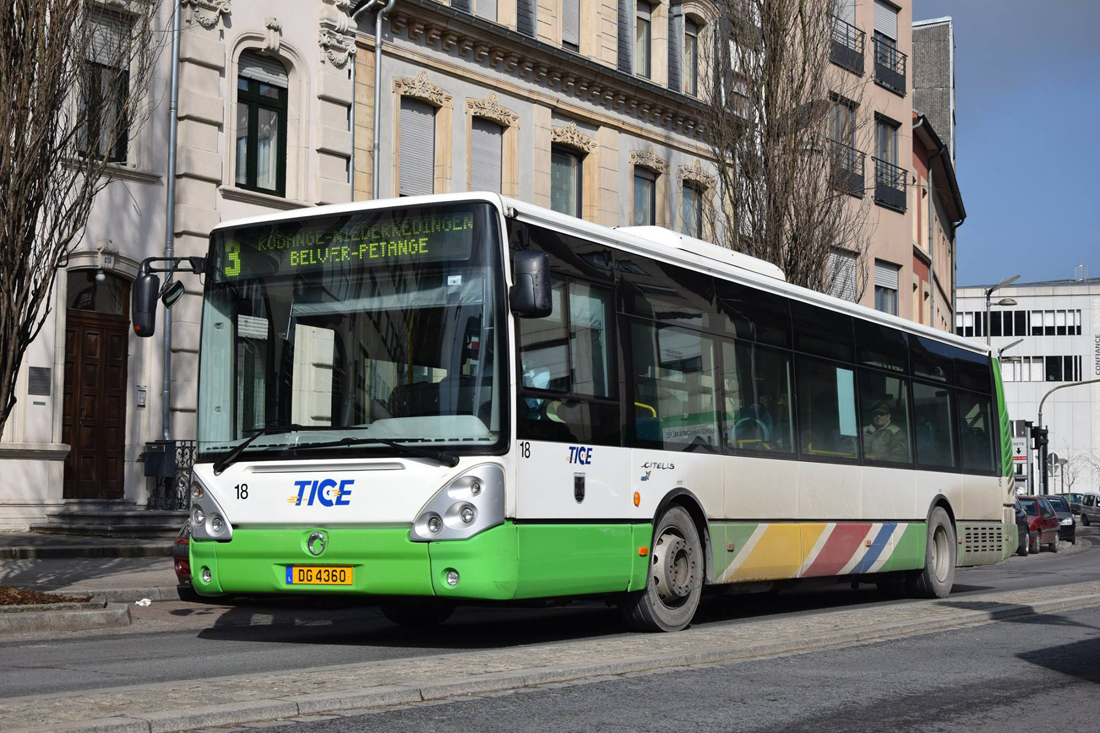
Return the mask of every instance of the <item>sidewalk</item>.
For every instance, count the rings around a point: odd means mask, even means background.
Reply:
[[[1000,621],[1024,621],[1034,613],[1053,614],[1072,609],[1100,606],[1100,582],[983,595],[977,597],[863,606],[791,618],[768,616],[724,624],[705,624],[674,634],[633,634],[469,652],[437,654],[427,647],[422,657],[205,679],[199,706],[193,685],[174,682],[100,689],[93,691],[13,698],[0,702],[0,718],[7,728],[36,727],[40,729],[164,731],[227,725],[411,703],[692,665],[722,663],[888,639]]]
[[[0,584],[39,591],[55,591],[67,594],[87,594],[111,601],[130,602],[145,598],[156,600],[176,600],[177,581],[172,565],[170,539],[142,540],[86,536],[70,536],[29,533],[0,533]]]

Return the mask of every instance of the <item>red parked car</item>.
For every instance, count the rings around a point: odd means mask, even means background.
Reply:
[[[1046,498],[1041,496],[1020,496],[1019,501],[1027,515],[1029,526],[1029,552],[1038,553],[1042,545],[1047,545],[1053,553],[1058,551],[1059,519],[1055,511]]]

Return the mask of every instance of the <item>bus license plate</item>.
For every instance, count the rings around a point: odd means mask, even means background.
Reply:
[[[344,567],[294,566],[286,566],[286,585],[353,585],[353,569]]]

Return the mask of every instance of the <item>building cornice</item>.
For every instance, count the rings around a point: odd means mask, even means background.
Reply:
[[[649,124],[677,132],[693,140],[699,139],[703,131],[704,105],[698,100],[576,54],[519,33],[508,28],[431,0],[404,0],[389,16],[393,35],[403,34],[411,43],[420,41],[447,54],[457,50],[457,56],[479,64],[487,60],[493,68],[532,83],[544,85],[597,106],[613,109]]]

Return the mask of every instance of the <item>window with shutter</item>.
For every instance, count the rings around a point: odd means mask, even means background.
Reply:
[[[899,266],[882,260],[875,260],[874,280],[875,290],[875,308],[880,311],[894,315],[898,315]]]
[[[88,155],[106,158],[113,162],[123,162],[127,159],[129,126],[125,111],[129,98],[129,66],[131,25],[123,16],[108,11],[96,10],[93,15],[91,36],[87,51],[87,66],[80,109],[79,149]]]
[[[638,76],[649,79],[651,75],[650,61],[651,51],[651,12],[650,5],[644,0],[637,0],[636,7],[634,62],[634,73]]]
[[[828,268],[831,283],[829,294],[835,297],[854,302],[857,298],[856,257],[854,253],[839,250],[835,250],[829,253]]]
[[[856,24],[855,11],[855,0],[838,0],[836,8],[837,16],[840,20],[852,25]]]
[[[686,56],[686,49],[680,51],[686,40],[684,30],[684,18],[681,4],[676,4],[670,4],[668,14],[668,88],[674,91],[682,91],[686,86],[686,82],[682,80],[681,71],[682,62]]]
[[[399,195],[404,196],[433,194],[434,190],[434,166],[435,108],[423,101],[402,96],[400,112]]]
[[[501,193],[502,171],[502,152],[503,128],[498,124],[476,116],[472,121],[471,136],[471,149],[470,172],[471,190]]]
[[[874,29],[876,33],[886,37],[896,43],[898,36],[898,9],[894,6],[881,0],[875,0],[874,11]]]
[[[517,31],[526,36],[532,38],[536,37],[537,19],[537,0],[516,0],[517,6]]]
[[[617,66],[618,70],[628,74],[633,73],[633,45],[632,41],[634,20],[633,15],[633,0],[618,0],[617,27]]]
[[[579,51],[580,0],[563,0],[562,19],[562,37],[563,45],[575,51]]]
[[[496,22],[498,17],[498,0],[476,0],[476,11],[478,16]]]

